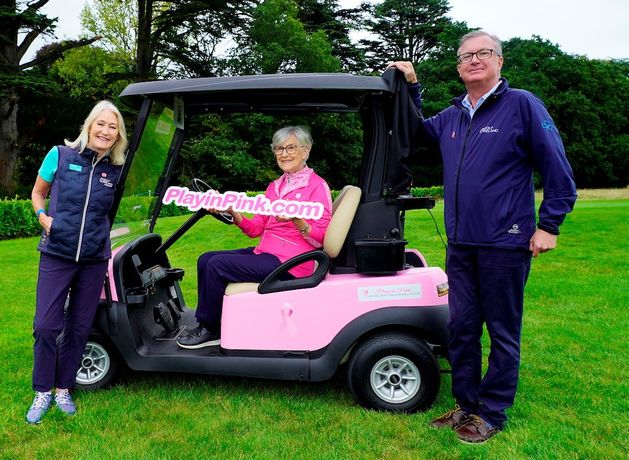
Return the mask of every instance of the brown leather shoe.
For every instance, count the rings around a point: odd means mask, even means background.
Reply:
[[[457,434],[460,441],[467,443],[477,444],[484,443],[500,431],[498,427],[493,427],[480,417],[472,414],[468,422],[460,426],[456,430]]]
[[[441,416],[432,420],[429,425],[435,428],[450,428],[455,429],[464,424],[470,420],[470,415],[463,411],[457,403],[454,409],[447,412]]]

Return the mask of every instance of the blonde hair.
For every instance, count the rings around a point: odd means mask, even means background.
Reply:
[[[92,124],[100,113],[104,110],[109,110],[115,114],[118,122],[118,138],[111,148],[109,152],[112,164],[117,165],[121,165],[124,163],[126,150],[128,141],[127,142],[126,129],[122,115],[118,109],[111,101],[104,100],[97,103],[92,109],[84,121],[79,136],[73,141],[65,140],[65,144],[70,147],[78,150],[81,154],[87,145],[89,140],[89,131]]]

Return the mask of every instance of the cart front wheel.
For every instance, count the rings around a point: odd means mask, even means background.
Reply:
[[[76,376],[76,387],[85,390],[93,390],[107,387],[114,383],[118,375],[119,367],[119,359],[114,350],[112,345],[107,341],[100,337],[91,335],[86,344],[81,363]]]

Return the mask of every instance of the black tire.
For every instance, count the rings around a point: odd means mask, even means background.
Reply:
[[[366,408],[380,410],[409,413],[426,410],[432,405],[439,391],[441,380],[439,365],[433,352],[425,342],[409,334],[401,333],[385,333],[373,337],[358,345],[352,353],[348,367],[348,382],[350,390],[359,404]]]
[[[91,334],[88,339],[81,364],[77,372],[76,383],[76,388],[84,390],[95,390],[108,387],[115,383],[120,371],[120,358],[113,346],[107,339],[99,335]]]

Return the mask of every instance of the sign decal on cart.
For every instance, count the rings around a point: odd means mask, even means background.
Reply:
[[[397,285],[367,286],[357,288],[358,301],[363,302],[388,300],[403,299],[418,299],[422,298],[422,288],[420,284],[399,284]]]

